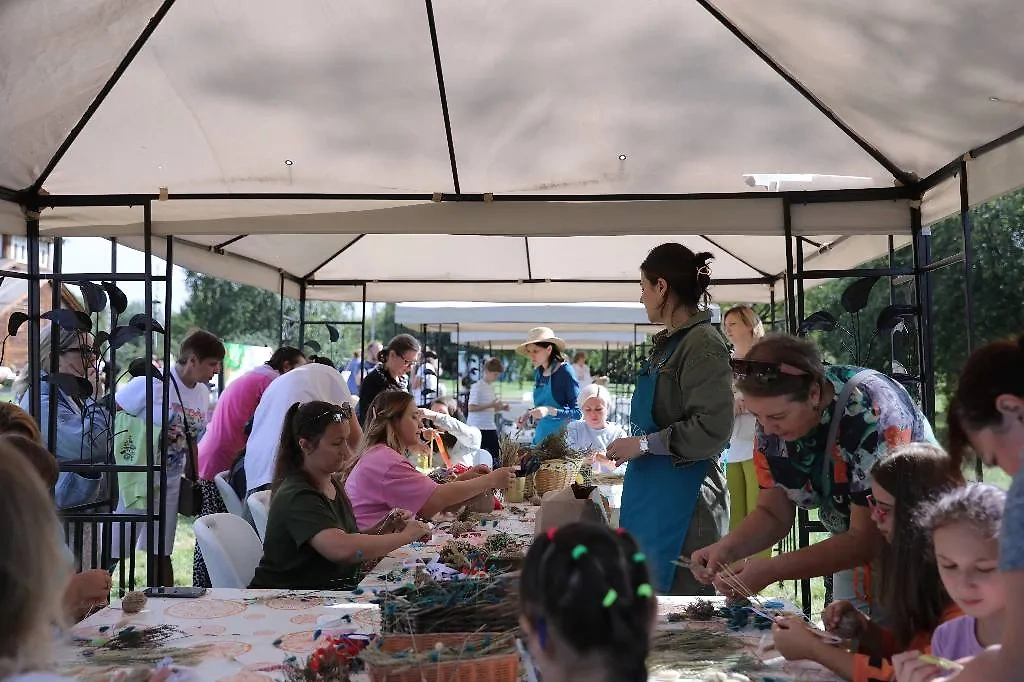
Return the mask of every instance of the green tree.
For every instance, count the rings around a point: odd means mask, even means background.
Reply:
[[[971,211],[973,252],[972,293],[975,341],[977,345],[1024,331],[1024,307],[1020,304],[1024,289],[1024,191],[1018,191],[985,203]],[[962,263],[954,263],[931,274],[933,347],[938,410],[943,409],[948,394],[968,353],[964,267]],[[870,350],[861,356],[867,366],[889,370],[890,349],[888,336],[872,338],[878,313],[889,303],[889,282],[883,278],[873,288],[868,305],[859,317],[861,346]],[[806,293],[805,316],[817,310],[828,311],[853,333],[855,322],[840,306],[842,291],[856,278],[845,278],[829,282]],[[933,261],[963,252],[963,233],[958,215],[935,224],[932,230]],[[849,339],[840,331],[812,333],[827,358],[836,362],[852,362]],[[894,336],[895,357],[914,374],[918,365],[916,328],[912,322],[905,333],[897,332]],[[915,304],[914,281],[912,277],[893,278],[896,303]],[[910,247],[897,251],[897,265],[910,265],[913,259]],[[869,268],[886,267],[889,261],[887,257],[865,264]],[[784,313],[777,310],[780,320]]]

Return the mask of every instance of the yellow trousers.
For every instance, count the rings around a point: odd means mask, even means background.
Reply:
[[[728,463],[726,468],[727,480],[727,485],[730,495],[730,531],[735,530],[742,520],[756,508],[759,494],[759,487],[753,458],[748,460],[734,463]],[[771,549],[756,555],[762,557],[771,557]]]

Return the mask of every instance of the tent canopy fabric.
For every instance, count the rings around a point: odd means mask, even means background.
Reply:
[[[649,323],[645,309],[638,303],[621,303],[594,302],[570,304],[481,303],[446,301],[402,303],[395,306],[395,323],[414,328],[425,325],[428,333],[436,331],[458,333],[463,340],[470,338],[482,340],[515,339],[524,340],[531,328],[541,326],[552,328],[556,334],[567,340],[568,336],[593,333],[626,334],[633,344],[634,329],[639,337],[659,331],[663,327]],[[721,309],[712,303],[712,316],[714,323],[719,321]],[[481,336],[467,336],[467,334],[490,334],[490,339]]]
[[[786,233],[807,237],[808,268],[846,268],[885,253],[889,233],[907,243],[918,206],[926,224],[959,208],[960,185],[953,175],[965,154],[970,202],[977,203],[1024,185],[1024,16],[1015,0],[954,3],[821,0],[775,0],[770,9],[738,0],[627,4],[608,0],[469,0],[465,2],[313,0],[12,0],[0,6],[0,198],[28,204],[45,187],[42,234],[117,237],[127,245],[141,246],[144,201],[153,200],[153,234],[175,236],[175,263],[249,284],[294,295],[305,280],[310,298],[360,300],[399,300],[556,301],[635,300],[637,265],[651,245],[673,239],[716,254],[714,275],[723,300],[768,301],[771,281],[785,271]],[[0,230],[25,232],[22,212],[0,205]]]
[[[569,351],[587,350],[620,349],[644,342],[647,337],[642,332],[635,337],[632,332],[598,332],[570,331],[568,332],[559,332],[560,338],[566,341]],[[512,350],[516,348],[522,343],[523,339],[521,335],[513,336],[506,332],[464,332],[459,335],[459,344],[464,345],[469,345],[492,350]]]

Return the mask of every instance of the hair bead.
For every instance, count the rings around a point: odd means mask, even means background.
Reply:
[[[579,544],[574,547],[571,554],[574,560],[578,560],[587,553],[588,549],[585,545]]]
[[[638,597],[652,598],[654,595],[653,589],[651,585],[647,583],[639,585],[636,592]]]
[[[638,564],[646,561],[646,556],[643,552],[638,552],[633,554],[632,558],[633,562]]]
[[[618,597],[617,592],[613,589],[609,589],[603,599],[602,603],[605,608],[610,608],[616,601]]]
[[[557,527],[553,527],[548,530],[546,535],[549,541],[554,541],[557,530]]]

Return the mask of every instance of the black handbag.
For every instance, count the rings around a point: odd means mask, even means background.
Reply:
[[[198,453],[181,394],[176,381],[168,371],[169,376],[182,408],[182,415],[188,452],[186,456],[186,468],[180,480],[180,487],[178,509],[179,514],[190,517],[200,516],[203,504],[203,496],[202,489],[199,483],[197,471],[197,461]]]

